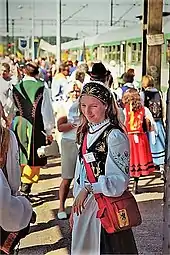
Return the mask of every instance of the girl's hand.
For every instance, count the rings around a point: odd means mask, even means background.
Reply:
[[[83,188],[78,195],[75,200],[73,206],[73,212],[78,214],[76,215],[78,216],[82,213],[82,209],[86,208],[84,206],[85,199],[87,198],[88,192],[87,190]]]
[[[72,231],[73,228],[73,223],[74,225],[73,216],[73,210],[72,210],[70,215],[69,222],[69,224]]]

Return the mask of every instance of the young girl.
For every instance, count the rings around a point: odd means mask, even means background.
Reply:
[[[156,129],[155,136],[155,142],[153,145],[151,136],[149,132],[149,141],[153,159],[153,161],[156,167],[160,169],[161,174],[163,179],[164,168],[165,152],[165,131],[163,123],[163,106],[161,93],[154,87],[154,81],[153,77],[149,75],[145,75],[142,79],[142,88],[143,90],[141,94],[144,104],[144,106],[148,107],[152,114],[155,121],[155,126],[156,124],[155,131]]]
[[[126,126],[130,143],[130,176],[134,178],[135,182],[134,183],[134,192],[138,194],[138,180],[140,176],[148,175],[155,170],[153,162],[149,144],[147,136],[146,131],[152,131],[153,118],[150,112],[147,108],[142,105],[140,96],[137,90],[132,88],[127,91],[124,95],[122,99],[125,107],[124,111],[125,115],[125,126]]]
[[[131,228],[125,231],[121,231],[116,233],[108,234],[102,226],[100,220],[96,216],[98,209],[98,205],[95,199],[94,194],[100,193],[109,196],[116,197],[121,195],[127,189],[129,181],[129,144],[128,139],[118,120],[116,106],[112,95],[109,89],[101,82],[96,81],[92,81],[84,85],[80,98],[81,123],[78,129],[78,136],[77,138],[80,145],[79,155],[77,161],[73,194],[74,196],[74,202],[72,212],[72,216],[70,221],[72,226],[72,241],[71,254],[77,255],[82,254],[94,255],[105,254],[137,254],[137,250],[132,231]],[[91,163],[96,182],[92,184],[88,181],[84,161]],[[83,138],[86,133],[87,135],[87,154],[83,154],[82,149]],[[94,162],[95,166],[92,163]]]

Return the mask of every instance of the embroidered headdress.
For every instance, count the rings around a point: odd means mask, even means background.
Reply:
[[[96,98],[105,104],[109,105],[108,106],[106,112],[106,117],[110,119],[110,121],[114,126],[118,126],[119,124],[117,116],[118,116],[118,108],[115,100],[114,97],[109,88],[106,87],[105,84],[99,81],[91,81],[84,85],[80,98],[85,95],[94,97]]]
[[[81,95],[81,96],[85,95],[92,96],[98,99],[104,103],[109,105],[113,100],[113,96],[110,90],[106,87],[104,83],[97,81],[92,81],[84,85]]]

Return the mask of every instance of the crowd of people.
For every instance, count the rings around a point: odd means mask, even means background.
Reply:
[[[138,254],[137,249],[131,228],[114,233],[107,233],[97,216],[98,206],[96,195],[101,194],[108,197],[119,197],[128,189],[130,177],[134,179],[133,191],[136,195],[141,192],[139,181],[140,177],[149,175],[156,170],[160,171],[162,180],[164,176],[165,138],[164,123],[165,119],[161,92],[154,87],[154,78],[146,74],[141,80],[141,88],[136,88],[134,83],[135,73],[134,69],[127,70],[120,78],[114,77],[110,71],[100,62],[92,63],[83,63],[68,61],[57,67],[54,60],[48,61],[43,58],[34,60],[20,60],[12,56],[0,56],[1,67],[0,86],[0,135],[1,139],[0,156],[0,228],[5,237],[0,246],[1,253],[10,254],[5,245],[6,239],[10,234],[15,232],[19,233],[24,229],[29,229],[30,223],[35,221],[35,215],[31,206],[31,189],[33,184],[38,182],[40,174],[40,168],[47,164],[47,157],[39,157],[37,150],[43,146],[51,144],[53,140],[57,141],[61,156],[61,175],[62,179],[59,191],[60,206],[57,215],[59,220],[67,219],[68,216],[65,209],[65,204],[73,179],[74,183],[73,194],[74,199],[70,219],[70,225],[72,229],[72,239],[71,254],[83,254]],[[93,183],[87,178],[87,163],[91,168],[95,179]],[[115,78],[117,78],[117,88],[114,83]],[[85,140],[87,147],[83,151]],[[11,244],[11,253],[15,245]]]

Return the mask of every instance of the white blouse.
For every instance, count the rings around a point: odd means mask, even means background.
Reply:
[[[129,181],[129,175],[128,171],[129,167],[129,144],[127,136],[118,129],[114,129],[109,133],[107,143],[108,141],[108,152],[106,160],[105,169],[105,175],[100,175],[97,182],[92,184],[93,189],[94,193],[102,193],[107,196],[120,196],[126,189],[128,185]],[[78,156],[76,168],[75,179],[74,189],[73,193],[75,198],[79,192],[84,186],[88,181],[86,175],[86,171],[82,160],[80,161]],[[90,126],[89,131],[87,138],[87,148],[89,148],[97,139],[105,129],[109,126],[110,122],[109,120],[105,120],[105,121],[99,124],[94,126]],[[80,185],[75,181],[80,177]],[[96,130],[98,130],[96,134]]]
[[[28,224],[31,218],[32,213],[32,209],[31,205],[28,200],[24,197],[19,195],[20,177],[21,174],[20,170],[18,158],[19,158],[18,151],[18,147],[16,139],[14,133],[10,130],[10,140],[9,147],[7,155],[7,160],[6,167],[8,178],[8,182],[3,172],[0,168],[0,225],[4,230],[9,231],[17,231],[25,228]]]

